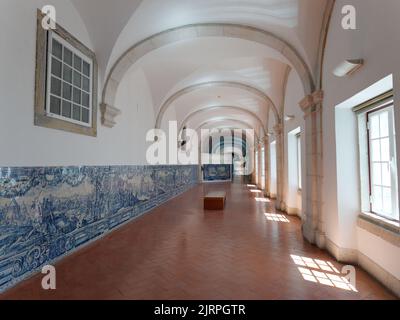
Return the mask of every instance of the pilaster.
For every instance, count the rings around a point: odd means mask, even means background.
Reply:
[[[322,113],[323,91],[319,90],[305,97],[299,104],[304,113],[305,124],[306,154],[306,179],[305,183],[307,195],[306,201],[303,205],[304,209],[303,232],[304,237],[311,243],[316,244],[319,248],[324,248],[326,244],[324,217],[322,211],[322,199],[321,195],[322,183],[322,163],[323,157],[322,150]]]

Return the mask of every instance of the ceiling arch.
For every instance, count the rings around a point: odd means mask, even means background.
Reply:
[[[253,129],[255,135],[258,140],[259,138],[259,137],[254,127],[249,123],[245,121],[236,119],[232,119],[228,117],[222,117],[220,118],[209,119],[209,120],[203,122],[195,128],[196,132],[203,128],[204,127],[210,125],[215,125],[215,123],[224,122],[228,122],[238,124],[243,127],[240,129]],[[226,128],[222,128],[214,127],[213,129],[217,130],[218,129],[228,129]]]
[[[223,143],[220,141],[216,141],[213,145],[213,147],[212,147],[214,151],[216,150],[220,150],[221,148],[228,147],[226,146],[232,147],[232,139],[230,139],[226,144],[225,140]],[[235,147],[248,149],[248,145],[246,141],[238,137],[233,140],[233,146]],[[230,137],[225,137],[228,138]]]
[[[147,54],[157,49],[179,41],[209,37],[217,37],[234,38],[246,40],[262,44],[275,50],[294,67],[301,79],[305,94],[311,93],[315,89],[314,80],[312,74],[304,60],[291,45],[277,36],[264,30],[253,27],[242,25],[222,23],[205,23],[182,26],[161,32],[141,41],[130,48],[116,61],[108,75],[103,89],[102,100],[103,104],[113,107],[115,107],[115,98],[118,87],[128,69],[133,65],[141,58]]]
[[[167,99],[163,104],[159,110],[156,119],[155,128],[160,128],[163,117],[165,113],[172,104],[175,101],[182,96],[189,93],[205,87],[218,87],[216,86],[231,87],[241,89],[254,94],[266,101],[268,105],[272,110],[275,117],[275,122],[279,124],[280,116],[278,110],[272,100],[265,93],[258,89],[249,85],[237,82],[227,81],[210,81],[189,86],[182,89],[178,91]]]
[[[178,132],[181,132],[186,123],[190,121],[193,118],[200,114],[210,112],[208,111],[217,110],[234,109],[241,112],[245,113],[255,119],[259,124],[263,131],[264,135],[268,134],[267,133],[266,129],[262,121],[258,116],[258,115],[252,112],[247,109],[242,107],[232,106],[212,106],[208,107],[205,107],[197,110],[187,115],[183,120],[181,124]]]
[[[235,145],[245,146],[246,148],[250,148],[250,146],[254,145],[254,138],[258,137],[257,135],[253,136],[246,135],[246,139],[243,141],[242,132],[240,136],[236,135],[238,130],[244,130],[248,128],[248,124],[238,123],[240,124],[225,126],[221,126],[213,127],[211,134],[207,135],[201,137],[201,145],[203,146],[207,145],[210,137],[214,138],[213,139],[214,145],[220,141],[219,139],[215,140],[215,138],[221,137],[221,133],[229,142],[227,143],[232,143],[232,137],[231,132],[234,131],[235,133],[233,141]],[[203,124],[203,127],[209,125],[214,125],[215,121],[210,123]]]

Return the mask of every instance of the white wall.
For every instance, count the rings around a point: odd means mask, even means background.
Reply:
[[[335,131],[339,132],[346,127],[346,123],[340,122],[340,117],[335,121],[335,107],[341,103],[372,84],[392,73],[394,78],[395,104],[400,94],[400,71],[398,67],[400,63],[400,32],[400,21],[397,16],[400,11],[400,0],[381,0],[378,5],[376,0],[338,0],[335,5],[328,37],[323,70],[323,89],[325,94],[323,110],[323,173],[324,181],[322,190],[323,196],[323,210],[328,238],[337,245],[344,248],[357,249],[383,268],[399,278],[398,269],[395,273],[393,267],[395,261],[400,261],[400,248],[390,245],[367,232],[358,230],[354,223],[356,211],[350,209],[344,210],[349,204],[344,196],[338,197],[338,193],[346,192],[346,190],[338,187],[337,175],[346,174],[336,160],[336,153],[342,153],[346,150],[337,150]],[[337,78],[331,72],[342,60],[354,58],[365,58],[365,66],[353,76],[345,78]],[[341,26],[341,10],[343,6],[348,4],[355,5],[357,14],[357,30],[344,30]],[[396,126],[398,131],[400,128],[400,113],[399,108],[395,108]],[[400,147],[400,139],[397,139],[397,147]],[[355,193],[353,197],[359,197]],[[398,157],[398,166],[400,162]]]
[[[276,141],[272,141],[270,144],[270,191],[271,197],[276,197],[277,193],[277,174],[276,155]]]
[[[296,213],[301,215],[302,207],[302,195],[305,195],[305,185],[301,193],[298,192],[297,183],[297,152],[296,140],[292,133],[298,128],[300,128],[300,133],[304,132],[304,114],[299,105],[299,103],[305,96],[301,82],[295,71],[293,70],[289,73],[285,96],[285,100],[284,115],[294,116],[294,119],[285,122],[284,127],[285,150],[284,155],[284,192],[286,205],[290,212],[288,213]],[[305,138],[303,134],[301,137],[302,145],[302,167],[304,168],[302,171],[303,181],[305,181]]]
[[[112,129],[113,135],[108,135],[110,145],[114,145],[112,139],[118,137],[118,143],[115,144],[114,148],[120,162],[128,164],[147,164],[146,158],[146,151],[151,142],[146,142],[146,135],[149,129],[154,128],[155,118],[152,98],[148,83],[144,73],[141,69],[137,69],[133,67],[127,74],[121,83],[118,89],[116,99],[116,103],[122,110],[123,114],[117,118],[117,125]],[[105,161],[112,161],[114,155],[112,154]]]
[[[0,5],[0,37],[2,41],[2,46],[0,52],[0,95],[1,99],[0,112],[0,166],[37,166],[139,164],[143,162],[144,148],[142,136],[144,130],[153,120],[150,111],[153,110],[145,83],[141,75],[129,76],[128,83],[121,84],[118,99],[124,115],[117,118],[118,125],[111,130],[101,126],[99,111],[98,130],[98,137],[96,138],[33,126],[34,112],[35,55],[36,41],[36,10],[47,4],[54,4],[57,9],[57,22],[87,46],[93,49],[88,33],[78,13],[68,0],[1,0]],[[99,85],[99,95],[102,89]]]

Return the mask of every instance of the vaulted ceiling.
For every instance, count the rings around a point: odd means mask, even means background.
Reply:
[[[231,125],[233,120],[241,119],[242,123],[247,122],[262,135],[263,131],[261,125],[268,127],[270,103],[250,90],[246,90],[245,85],[265,93],[278,109],[283,102],[288,71],[294,67],[279,51],[264,44],[237,38],[202,37],[193,39],[184,39],[151,51],[127,67],[126,72],[136,72],[140,69],[146,76],[153,102],[154,114],[158,112],[168,100],[174,97],[162,121],[177,120],[179,124],[197,110],[210,107],[210,112],[195,113],[185,125],[195,127],[207,122],[207,119],[220,119],[218,127]],[[72,0],[86,25],[99,61],[100,73],[104,82],[112,67],[128,49],[147,38],[170,29],[199,23],[230,24],[248,26],[269,32],[286,43],[304,61],[315,81],[317,68],[323,19],[328,0],[141,0]],[[205,83],[218,83],[206,87],[197,85]],[[261,122],[251,116],[250,113],[257,114]],[[243,87],[233,86],[229,83],[241,83]],[[173,96],[183,90],[184,94]],[[245,109],[250,112],[241,112],[240,109]],[[193,88],[185,93],[185,88]]]

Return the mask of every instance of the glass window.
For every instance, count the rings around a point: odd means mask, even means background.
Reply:
[[[398,196],[397,191],[397,174],[396,153],[395,140],[394,115],[393,106],[389,105],[367,113],[369,158],[369,168],[370,174],[369,178],[370,186],[370,196],[371,212],[392,220],[399,220],[397,200]]]
[[[47,100],[46,113],[50,116],[85,126],[91,126],[92,94],[91,90],[92,76],[92,60],[71,45],[65,40],[53,32],[49,32],[48,69],[48,81],[49,85],[46,100]]]
[[[256,151],[255,154],[255,172],[256,184],[260,183],[259,182],[258,180],[260,179],[258,178],[259,172],[259,162],[258,151]]]
[[[266,176],[265,167],[265,150],[264,146],[261,150],[261,182],[261,186],[264,191],[265,188],[265,174]]]
[[[298,183],[298,189],[301,190],[302,188],[302,172],[301,153],[301,135],[300,133],[296,135],[297,156],[297,165]]]

